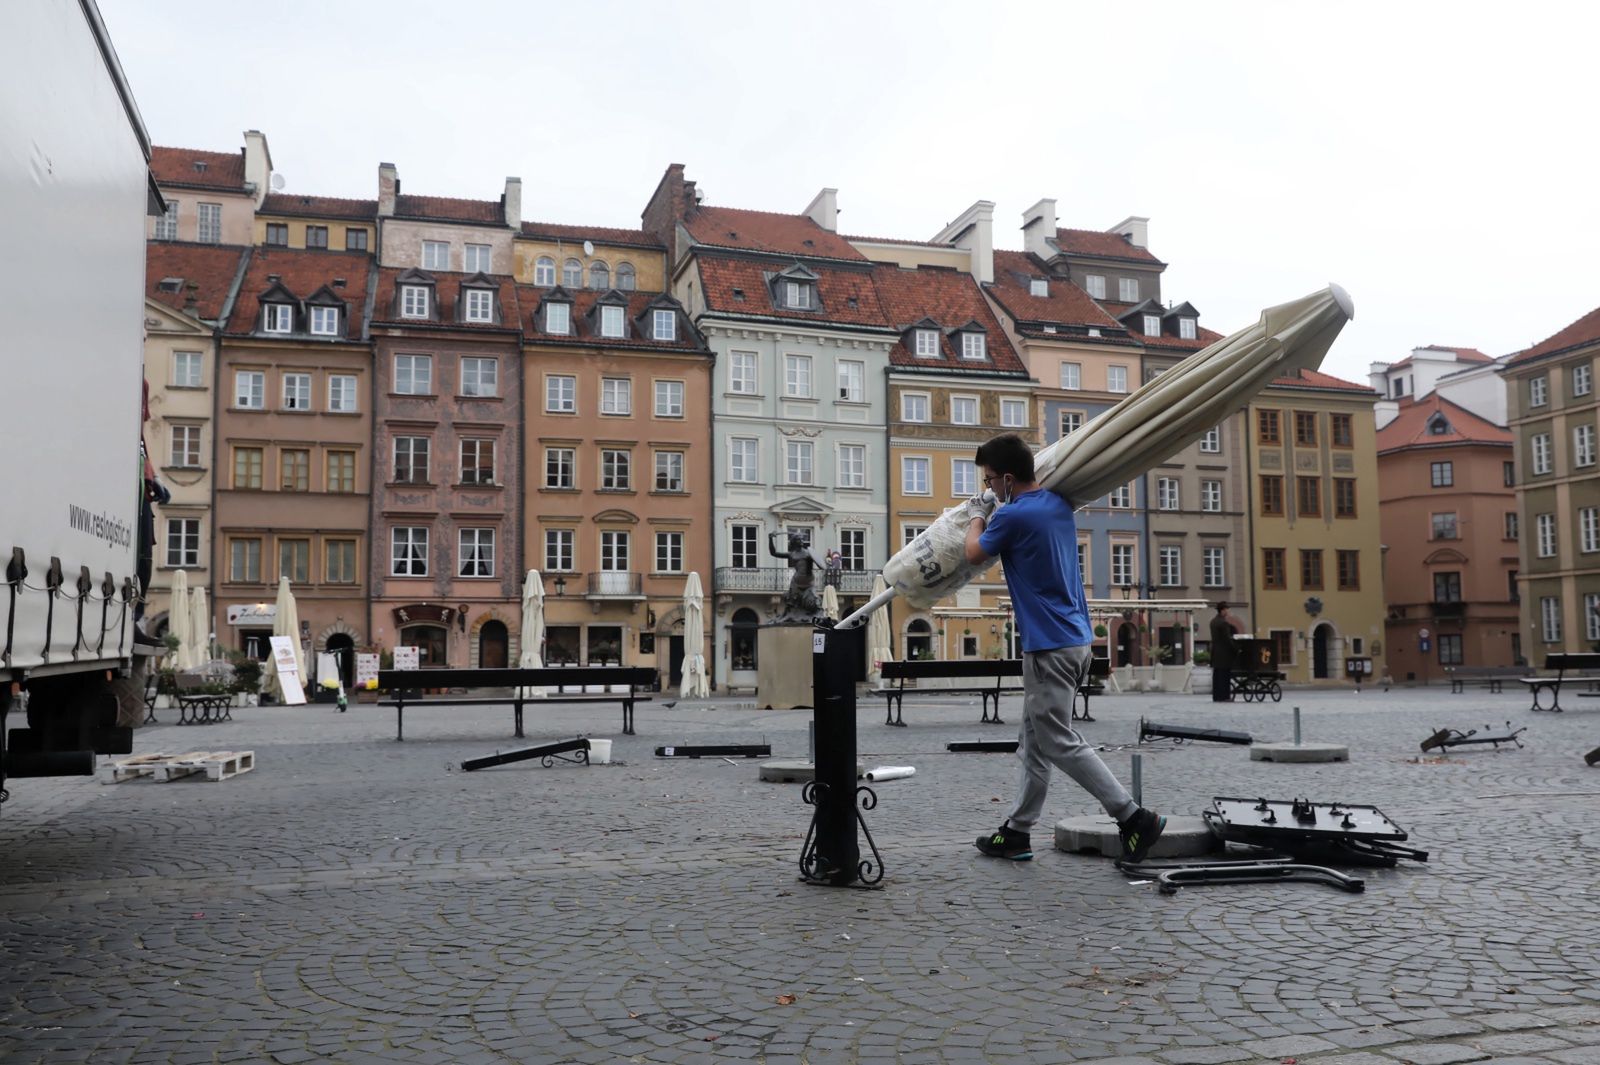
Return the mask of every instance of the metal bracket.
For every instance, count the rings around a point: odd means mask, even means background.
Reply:
[[[826,783],[812,780],[802,788],[802,800],[814,809],[799,863],[802,882],[819,886],[847,886],[865,889],[877,889],[884,876],[884,862],[865,820],[863,811],[875,809],[877,802],[876,792],[864,784],[855,788],[855,820],[867,842],[872,857],[861,857],[853,872],[839,867],[819,852],[817,832],[818,817],[829,792]]]
[[[1251,733],[1236,731],[1154,723],[1141,718],[1139,736],[1140,743],[1151,737],[1171,738],[1180,743],[1187,741],[1206,741],[1248,746],[1254,742]]]
[[[461,769],[465,772],[527,760],[540,759],[543,766],[549,768],[557,761],[585,765],[589,764],[590,741],[581,737],[576,739],[534,746],[461,761]],[[578,757],[563,757],[567,752],[578,752]]]

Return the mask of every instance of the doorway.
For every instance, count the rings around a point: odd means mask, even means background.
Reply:
[[[484,623],[479,629],[479,668],[506,668],[508,664],[509,648],[509,638],[507,626],[498,620],[491,620]]]
[[[906,628],[905,641],[905,659],[909,661],[922,660],[930,660],[934,657],[932,645],[932,628],[926,620],[919,618],[909,622]]]
[[[443,668],[448,665],[447,650],[447,631],[443,626],[433,625],[414,625],[401,630],[400,637],[400,645],[419,648],[419,668]]]
[[[1332,625],[1322,624],[1317,626],[1313,633],[1313,679],[1326,679],[1331,676],[1330,647],[1333,634]]]
[[[1116,665],[1120,667],[1133,665],[1136,647],[1136,626],[1129,622],[1123,622],[1118,627],[1116,649]]]
[[[325,644],[326,653],[333,654],[337,666],[338,674],[346,690],[354,687],[355,648],[353,639],[347,633],[335,633],[327,638]]]
[[[683,634],[673,634],[668,637],[669,681],[670,687],[675,690],[681,686],[683,675],[683,662],[685,651],[684,638]]]

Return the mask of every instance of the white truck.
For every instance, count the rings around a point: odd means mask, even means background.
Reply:
[[[123,753],[132,747],[127,691],[137,684],[146,656],[135,654],[135,621],[144,484],[140,445],[146,216],[162,205],[149,174],[149,139],[93,0],[32,0],[0,6],[0,225],[17,254],[0,257],[0,609],[0,800],[8,777],[93,773],[96,753]]]

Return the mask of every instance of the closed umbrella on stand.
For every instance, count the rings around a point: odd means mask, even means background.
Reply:
[[[200,649],[197,665],[206,664],[212,659],[213,651],[210,637],[212,629],[207,593],[203,586],[195,586],[190,593],[189,611],[191,616],[191,629],[195,643]]]
[[[543,667],[542,652],[545,636],[543,577],[537,569],[530,569],[526,574],[522,600],[521,647],[518,664],[521,669],[538,669]],[[522,698],[542,698],[547,695],[543,686],[529,686],[522,688]]]
[[[303,687],[306,681],[304,654],[300,644],[299,622],[295,600],[291,591],[290,580],[286,577],[280,577],[276,601],[276,613],[272,632],[274,636],[285,636],[289,637],[293,647],[296,664],[296,671]],[[276,686],[276,671],[273,670],[274,684]]]
[[[684,616],[685,646],[680,693],[681,698],[703,698],[709,695],[709,681],[703,649],[705,637],[703,610],[703,593],[700,579],[697,572],[691,571],[686,582],[683,605]]]
[[[893,641],[889,613],[885,608],[874,612],[869,621],[868,641],[869,647],[869,682],[876,684],[881,682],[881,663],[893,659]],[[874,580],[872,591],[874,598],[888,589],[882,576],[878,575]]]
[[[837,591],[834,585],[830,583],[825,586],[822,598],[822,607],[824,616],[837,622],[840,616],[840,605]]]
[[[189,602],[187,572],[180,569],[174,572],[170,592],[170,601],[168,615],[168,632],[179,642],[174,654],[174,668],[179,671],[190,669],[196,665],[193,633],[193,618]]]

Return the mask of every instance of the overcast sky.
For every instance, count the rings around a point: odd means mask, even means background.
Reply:
[[[497,199],[507,174],[523,178],[525,219],[632,227],[667,163],[683,162],[710,204],[798,212],[822,186],[838,187],[842,232],[926,239],[978,198],[996,202],[996,243],[1020,248],[1020,213],[1042,196],[1055,197],[1061,226],[1103,229],[1132,214],[1150,217],[1150,249],[1167,263],[1163,298],[1196,304],[1203,324],[1226,334],[1253,320],[1261,308],[1339,281],[1358,308],[1323,369],[1364,382],[1369,361],[1396,361],[1421,344],[1475,347],[1498,357],[1546,337],[1600,303],[1600,197],[1596,193],[1594,48],[1600,5],[1433,3],[881,3],[564,3],[279,0],[266,7],[151,0],[100,0],[101,9],[156,144],[237,151],[244,128],[263,130],[288,191],[375,199],[377,163],[394,162],[408,193]]]

